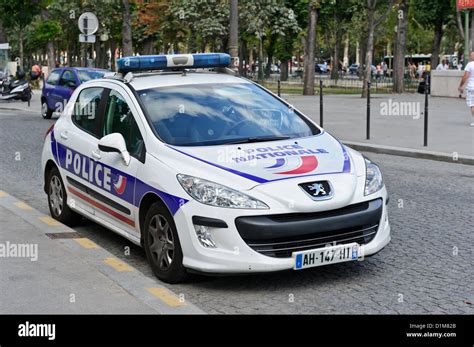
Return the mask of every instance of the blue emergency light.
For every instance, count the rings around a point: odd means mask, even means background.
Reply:
[[[169,70],[189,68],[205,68],[226,67],[230,65],[231,60],[230,55],[223,53],[200,53],[196,54],[186,54],[164,55],[153,55],[135,56],[122,58],[117,61],[118,71],[122,73],[155,70]]]

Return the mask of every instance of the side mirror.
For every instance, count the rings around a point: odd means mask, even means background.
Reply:
[[[130,163],[131,158],[129,153],[127,150],[125,141],[123,137],[120,133],[113,133],[100,138],[98,146],[100,151],[105,152],[116,152],[120,154],[125,165],[128,166]]]
[[[71,88],[73,89],[77,87],[76,82],[74,81],[67,81],[66,85]]]

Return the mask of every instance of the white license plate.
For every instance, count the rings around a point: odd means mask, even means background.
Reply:
[[[357,260],[359,256],[359,244],[355,243],[332,246],[322,248],[292,253],[292,256],[294,260],[294,270],[299,270],[307,268],[337,263]]]

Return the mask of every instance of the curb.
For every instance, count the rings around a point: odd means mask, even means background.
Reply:
[[[457,159],[454,159],[453,154],[431,151],[413,149],[400,147],[396,147],[380,145],[375,145],[364,143],[355,142],[347,141],[341,141],[346,145],[358,151],[362,151],[383,154],[394,155],[415,158],[432,160],[453,163],[469,165],[474,165],[474,157],[470,156],[458,155]]]
[[[7,102],[5,106],[0,103],[0,110],[4,110],[19,111],[36,113],[40,113],[40,111],[34,108],[33,105],[28,108],[29,107],[24,108],[22,107],[8,106],[8,104]]]
[[[6,192],[0,190],[0,206],[4,208],[31,225],[39,232],[49,237],[73,254],[80,257],[86,264],[107,277],[135,298],[151,308],[159,314],[205,314],[205,312],[186,300],[182,294],[178,295],[164,285],[156,278],[147,277],[127,263],[119,259],[103,248],[74,230],[44,214]]]

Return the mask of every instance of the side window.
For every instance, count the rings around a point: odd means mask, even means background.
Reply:
[[[72,117],[73,121],[78,127],[96,137],[97,130],[97,126],[99,121],[99,117],[98,112],[100,103],[104,89],[95,87],[96,88],[88,88],[81,91],[75,103]]]
[[[127,146],[127,150],[135,157],[139,157],[143,146],[143,139],[133,115],[128,105],[122,96],[116,91],[112,90],[109,95],[106,108],[103,127],[101,136],[104,136],[113,133],[120,133],[124,138]]]
[[[60,80],[60,85],[63,86],[67,86],[69,87],[73,85],[76,85],[76,79],[74,73],[70,70],[65,70]]]
[[[58,83],[61,73],[61,71],[55,70],[57,71],[52,71],[49,75],[47,81],[48,84],[55,85]]]

